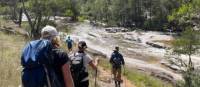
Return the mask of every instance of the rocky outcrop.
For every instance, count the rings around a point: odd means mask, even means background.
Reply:
[[[105,31],[109,33],[113,33],[122,32],[128,32],[129,30],[125,28],[117,27],[109,27],[111,28],[106,28]]]
[[[19,26],[15,24],[11,21],[7,21],[6,23],[1,26],[0,27],[0,31],[5,33],[8,34],[21,35],[27,38],[29,37],[29,35],[27,31],[24,31],[26,30],[19,27]]]
[[[157,70],[145,67],[142,68],[142,67],[137,66],[134,68],[138,69],[138,70],[150,75],[156,77],[165,81],[167,81],[174,84],[176,83],[176,77],[175,79],[173,75],[172,77],[172,75],[161,70],[162,71],[158,70]],[[90,48],[89,47],[88,51],[91,55],[96,56],[102,56],[104,58],[108,58],[107,55],[97,50]],[[128,65],[129,67],[131,66],[129,65]],[[132,65],[131,67],[133,67]]]
[[[106,56],[105,58],[110,58],[110,56],[112,52],[113,45],[118,45],[122,48],[121,49],[120,51],[123,53],[126,63],[127,66],[133,68],[137,69],[140,68],[146,71],[144,72],[146,73],[150,73],[150,75],[155,75],[153,76],[159,77],[165,79],[166,76],[167,81],[173,82],[179,80],[183,79],[182,78],[180,74],[176,73],[169,69],[160,65],[159,60],[153,61],[147,61],[155,58],[151,58],[151,57],[156,55],[156,57],[163,58],[164,49],[154,49],[154,47],[147,46],[146,43],[146,42],[150,41],[154,41],[161,42],[163,39],[164,37],[164,40],[169,40],[172,38],[169,36],[165,35],[161,35],[160,32],[140,32],[138,33],[137,31],[133,32],[119,33],[120,32],[110,34],[100,28],[96,27],[96,29],[93,28],[95,27],[85,26],[81,24],[82,25],[76,26],[75,25],[76,30],[74,33],[76,36],[78,32],[79,33],[79,37],[87,42],[89,50],[92,49],[94,54],[94,55],[98,55],[98,54]],[[98,34],[104,35],[108,38],[95,38],[97,35],[93,34],[88,35],[88,32],[95,32]],[[135,40],[138,38],[140,38],[142,43],[138,43],[134,41],[127,40],[130,39],[132,40],[132,38],[133,36]],[[104,39],[102,40],[107,42],[105,43],[99,40]],[[133,50],[129,50],[127,51],[128,48],[134,49]],[[96,39],[91,40],[91,36],[92,37]],[[125,36],[129,37],[128,38],[128,39],[125,39]],[[135,53],[140,54],[136,56]],[[99,31],[102,31],[102,33],[99,33]],[[130,41],[131,42],[124,42],[126,41]],[[143,55],[146,57],[141,56],[139,55]],[[148,58],[147,60],[144,58]]]
[[[132,35],[129,35],[128,33],[124,35],[125,40],[132,41],[140,43],[142,42],[140,38]]]
[[[1,29],[0,30],[1,31],[7,34],[16,34],[16,32],[13,28],[9,27],[5,27],[5,26]]]
[[[156,72],[152,72],[151,75],[161,79],[165,81],[172,82],[170,83],[176,84],[176,82],[172,76],[166,73],[162,72],[158,72],[160,71]]]
[[[168,48],[163,44],[161,43],[151,42],[146,42],[146,44],[156,48],[164,49]]]

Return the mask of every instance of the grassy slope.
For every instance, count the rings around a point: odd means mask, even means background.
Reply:
[[[0,31],[0,63],[0,87],[18,87],[21,83],[21,72],[22,68],[21,67],[20,60],[21,52],[26,42],[25,38],[21,36],[17,35],[10,35],[4,34],[4,33]],[[28,25],[26,22],[21,24],[24,29],[28,29]],[[6,22],[5,21],[1,21],[1,24],[4,25],[5,25]],[[65,43],[62,43],[64,49],[66,49]],[[66,30],[68,29],[63,29]]]
[[[0,82],[0,87],[15,87],[19,86],[21,81],[20,78],[21,74],[20,59],[20,55],[23,45],[24,47],[25,40],[23,40],[23,37],[19,36],[9,35],[3,34],[1,31],[0,33],[0,44],[1,42],[0,49],[0,79],[1,77]]]
[[[168,84],[164,82],[159,79],[156,78],[152,76],[147,75],[144,73],[142,73],[134,69],[130,68],[126,68],[125,71],[124,75],[126,76],[128,80],[129,80],[133,83],[138,87],[172,87],[172,85],[170,84]],[[111,69],[111,68],[110,64],[109,64],[107,59],[105,59],[101,58],[100,62],[100,66],[104,67],[106,69]]]

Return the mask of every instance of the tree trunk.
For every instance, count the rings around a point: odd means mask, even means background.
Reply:
[[[28,20],[29,25],[31,29],[31,32],[29,32],[30,35],[28,36],[33,37],[32,31],[33,32],[34,32],[34,28],[33,24],[31,20],[31,18],[26,9],[25,6],[24,0],[21,0],[22,4],[22,9]]]
[[[19,27],[21,27],[22,20],[23,10],[24,9],[20,8],[19,17]]]
[[[191,55],[189,55],[189,60],[188,67],[189,65],[189,70],[193,70],[194,69],[191,57]]]
[[[72,20],[73,21],[77,21],[78,19],[77,20],[78,13],[76,7],[76,3],[78,3],[74,0],[70,0],[71,4],[71,9],[73,13]]]

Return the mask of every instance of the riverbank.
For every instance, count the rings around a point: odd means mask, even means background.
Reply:
[[[122,84],[122,87],[130,87],[128,86],[133,87],[173,87],[171,83],[169,82],[164,81],[152,76],[151,75],[144,72],[139,71],[135,68],[128,67],[127,65],[123,68],[122,69],[122,76],[124,76],[123,80],[124,80],[125,83]],[[99,54],[97,54],[99,53],[94,51],[90,49],[88,51],[93,58],[99,58],[99,67],[103,69],[105,71],[107,71],[107,75],[106,76],[108,77],[103,77],[105,76],[100,73],[99,75],[100,81],[103,81],[105,83],[112,83],[113,79],[112,81],[112,77],[111,75],[113,74],[110,74],[111,70],[111,66],[108,61],[110,60],[106,58],[105,55]],[[111,87],[109,86],[101,86],[104,87]],[[134,86],[129,86],[131,85],[136,85]]]
[[[129,67],[135,68],[138,70],[143,71],[149,73],[154,76],[159,78],[164,79],[171,82],[175,84],[177,80],[182,80],[182,78],[181,74],[177,73],[165,66],[161,64],[161,61],[165,59],[164,56],[166,51],[165,49],[155,48],[144,43],[138,43],[137,41],[133,41],[125,40],[123,35],[126,33],[108,33],[103,29],[105,28],[92,26],[90,24],[86,23],[78,23],[80,24],[76,24],[76,26],[73,26],[73,30],[74,30],[71,35],[74,39],[77,39],[77,37],[79,41],[83,40],[87,42],[88,46],[88,48],[90,48],[101,54],[102,54],[106,56],[106,58],[110,58],[110,54],[112,53],[112,49],[116,46],[118,46],[120,47],[120,51],[124,56],[126,62]],[[154,36],[152,37],[156,38],[159,37],[159,39],[162,35],[162,37],[166,36],[166,35],[158,33],[158,36],[157,34],[153,34]],[[140,32],[145,34],[143,34],[143,35],[147,34],[148,38],[152,38],[154,40],[149,34],[145,32]]]

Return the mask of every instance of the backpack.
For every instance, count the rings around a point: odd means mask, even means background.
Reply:
[[[114,58],[112,59],[113,65],[113,67],[118,68],[120,68],[122,64],[122,61],[120,57],[120,54],[114,53]]]
[[[84,54],[81,56],[77,55],[77,53],[73,53],[75,54],[70,58],[71,60],[71,67],[70,68],[72,75],[75,85],[80,84],[81,81],[87,77],[88,77],[88,72],[85,72],[86,67],[84,65],[84,61],[83,57],[86,55]]]
[[[52,50],[52,46],[50,41],[46,40],[34,40],[36,41],[32,41],[26,45],[22,53],[21,59],[21,63],[23,67],[22,75],[22,79],[23,87],[45,87],[43,86],[50,87],[48,86],[55,87],[62,87],[58,80],[56,75],[51,64],[53,64],[53,56],[50,55]]]

